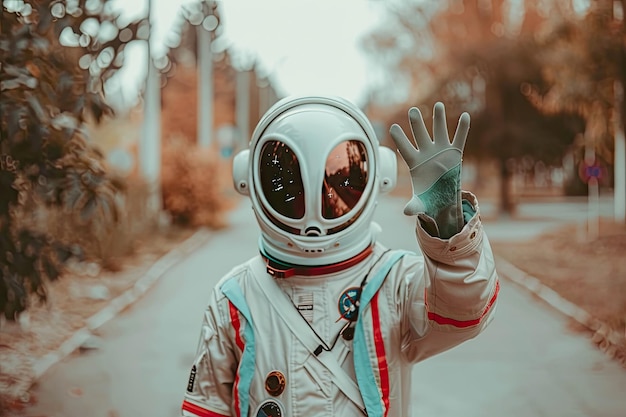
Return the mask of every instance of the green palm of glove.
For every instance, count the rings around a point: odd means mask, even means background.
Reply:
[[[448,134],[444,104],[439,102],[434,105],[433,120],[433,140],[428,134],[421,112],[413,106],[408,113],[412,133],[417,147],[412,144],[400,126],[395,124],[390,127],[390,134],[410,171],[413,190],[413,196],[403,209],[406,215],[426,214],[435,221],[434,229],[427,229],[431,234],[447,239],[460,231],[464,224],[461,196],[461,167],[463,151],[470,124],[470,115],[464,112],[460,117],[454,137],[451,143]]]

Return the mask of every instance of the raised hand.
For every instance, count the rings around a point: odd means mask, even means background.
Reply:
[[[434,105],[433,120],[433,138],[428,134],[421,112],[414,106],[408,112],[412,133],[416,146],[410,140],[398,124],[392,125],[390,129],[391,136],[410,171],[414,195],[404,208],[405,215],[414,215],[424,213],[436,221],[438,237],[448,238],[460,231],[464,225],[461,201],[461,191],[460,187],[462,155],[469,129],[470,117],[466,112],[461,115],[452,142],[450,141],[447,128],[444,103],[439,102]]]

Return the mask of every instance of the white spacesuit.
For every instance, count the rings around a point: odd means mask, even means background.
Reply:
[[[376,240],[377,226],[372,219],[378,196],[394,188],[397,168],[395,152],[379,145],[371,123],[354,104],[335,97],[292,97],[279,101],[264,116],[253,133],[249,148],[236,155],[233,165],[234,187],[249,198],[261,229],[259,255],[233,269],[215,287],[205,312],[199,344],[182,406],[183,416],[381,416],[410,416],[411,365],[478,335],[493,317],[499,287],[493,256],[480,220],[476,197],[460,190],[461,157],[469,125],[469,115],[462,115],[453,142],[448,138],[443,105],[435,105],[432,141],[416,107],[408,112],[417,149],[396,124],[390,132],[411,172],[414,194],[404,213],[417,216],[416,233],[421,250],[414,252],[387,249]]]

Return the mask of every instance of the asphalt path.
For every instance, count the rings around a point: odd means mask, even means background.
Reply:
[[[230,217],[230,227],[215,233],[207,243],[169,270],[150,291],[130,308],[101,328],[98,335],[103,339],[99,349],[77,353],[51,368],[34,387],[33,393],[36,403],[22,414],[27,417],[145,417],[178,416],[199,334],[202,315],[208,295],[217,280],[231,268],[256,253],[258,229],[248,202],[243,200]],[[626,371],[597,350],[588,339],[569,330],[567,319],[511,282],[503,279],[495,320],[479,337],[414,366],[414,416],[458,417],[535,416],[566,417],[626,417]],[[413,232],[414,220],[402,215],[403,199],[386,197],[381,200],[376,219],[383,229],[380,240],[389,247],[418,249]],[[486,224],[486,231],[500,240],[525,238],[567,220],[561,213],[581,209],[570,205],[542,208],[541,213],[557,213],[540,221],[521,224],[511,221]]]

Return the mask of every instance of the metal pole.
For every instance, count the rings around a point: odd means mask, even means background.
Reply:
[[[614,133],[615,137],[614,152],[614,217],[616,222],[621,223],[626,223],[626,144],[623,121],[621,116],[623,103],[623,87],[619,80],[614,80],[614,94],[615,98],[614,111]]]
[[[597,177],[593,176],[587,180],[588,192],[587,241],[593,241],[597,239],[599,234],[599,186]],[[596,159],[595,144],[590,143],[589,132],[585,131],[585,145],[584,164],[588,167],[596,166]]]
[[[599,187],[598,180],[595,176],[588,180],[588,233],[587,237],[588,241],[595,241],[599,235]]]
[[[210,146],[213,135],[213,68],[211,48],[211,32],[205,29],[202,25],[198,25],[197,29],[199,66],[198,71],[198,142],[199,146],[204,147]]]
[[[152,10],[152,0],[148,0],[148,16],[150,31],[147,42],[147,75],[143,100],[144,110],[144,115],[142,127],[142,133],[139,145],[139,152],[138,154],[141,174],[148,184],[149,190],[149,197],[148,206],[152,214],[156,214],[161,211],[162,206],[160,180],[161,150],[161,107],[160,74],[155,67],[152,57],[152,49],[150,45],[152,30],[151,16]]]
[[[236,77],[236,119],[237,129],[239,134],[240,144],[245,147],[248,143],[250,138],[249,124],[250,102],[250,71],[244,70],[238,70]]]
[[[625,46],[623,43],[620,45],[622,50],[617,59],[617,76],[613,84],[614,98],[613,120],[614,126],[614,219],[617,223],[626,224],[626,142],[624,130],[624,87],[626,64],[625,60],[626,51],[624,51]],[[624,24],[624,14],[626,11],[626,0],[615,0],[613,3],[613,17],[618,23],[621,29],[621,35],[626,37],[626,28]],[[616,13],[619,9],[620,13]]]
[[[258,82],[259,99],[258,97],[259,102],[258,109],[258,119],[260,120],[267,110],[269,109],[270,105],[269,83],[268,80],[263,79]]]

